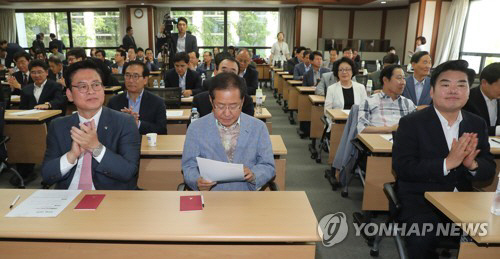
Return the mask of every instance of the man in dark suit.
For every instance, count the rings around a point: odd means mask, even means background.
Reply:
[[[65,47],[64,43],[60,40],[59,41],[54,33],[50,33],[51,42],[49,44],[49,49],[52,49],[52,46],[57,46],[58,52],[61,53],[63,52],[63,50]]]
[[[64,86],[65,86],[64,74],[67,68],[67,66],[63,65],[62,61],[59,58],[55,57],[51,57],[50,59],[49,57],[49,65],[50,69],[48,74],[48,78],[51,80],[55,81]]]
[[[205,80],[203,84],[206,89],[206,91],[200,93],[194,96],[193,101],[193,107],[197,108],[197,109],[200,114],[200,118],[212,112],[213,108],[212,104],[210,100],[209,91],[212,86],[212,82],[217,74],[225,72],[239,74],[239,64],[233,57],[226,53],[228,55],[222,54],[218,54],[216,57],[216,70],[214,70],[214,77],[209,78]],[[245,94],[242,110],[242,112],[252,116],[254,115],[254,108],[253,99],[247,94]]]
[[[301,62],[302,62],[303,51],[307,48],[301,46],[297,48],[296,47],[295,56],[287,61],[287,66],[283,69],[286,69],[290,75],[293,75],[295,66]]]
[[[429,53],[425,51],[421,51],[414,54],[411,59],[411,63],[414,70],[414,74],[406,78],[406,86],[402,95],[412,100],[416,106],[425,105],[430,105],[432,100],[430,94],[431,89],[429,76],[432,65],[432,61]]]
[[[9,68],[11,67],[14,60],[14,57],[17,52],[25,52],[25,51],[21,46],[16,43],[9,43],[5,40],[1,40],[3,41],[0,41],[0,48],[6,50],[5,65],[8,69]]]
[[[111,70],[111,67],[113,64],[110,60],[106,59],[106,54],[104,50],[102,49],[97,49],[95,53],[95,57],[100,60]]]
[[[258,71],[249,65],[252,60],[249,51],[246,49],[242,49],[238,51],[238,53],[235,59],[239,62],[240,70],[239,75],[245,79],[247,88],[247,94],[250,95],[254,95],[256,94],[256,90],[258,87]]]
[[[474,79],[474,71],[468,68],[468,63],[463,60],[447,61],[435,68],[430,81],[432,88],[430,93],[433,99],[433,105],[401,118],[397,132],[394,139],[392,164],[397,177],[397,185],[396,192],[402,206],[399,220],[410,228],[410,224],[416,224],[422,232],[424,222],[433,224],[433,229],[422,236],[412,235],[406,237],[409,258],[437,258],[434,247],[438,238],[436,234],[437,224],[449,222],[438,210],[425,199],[424,193],[431,191],[445,192],[462,191],[472,191],[472,181],[481,181],[491,179],[495,173],[495,165],[488,141],[487,126],[483,119],[462,109],[467,101],[469,94],[469,85]]]
[[[193,35],[187,32],[188,23],[187,19],[183,17],[179,17],[177,25],[178,33],[172,33],[173,52],[176,53],[184,52],[189,53],[193,51],[198,52],[197,42],[197,38]]]
[[[24,52],[19,52],[14,55],[14,60],[19,71],[15,72],[8,80],[8,82],[12,90],[12,95],[20,95],[22,88],[27,85],[33,83],[33,79],[30,76],[28,67],[31,57],[28,53]]]
[[[34,109],[47,110],[49,109],[58,110],[63,108],[66,103],[62,94],[62,86],[58,83],[47,78],[48,76],[48,66],[43,60],[33,60],[29,65],[30,74],[34,82],[22,88],[21,92],[19,109]]]
[[[294,69],[293,76],[294,76],[293,79],[296,80],[303,80],[303,76],[312,68],[311,63],[309,59],[310,52],[309,50],[305,50],[302,52],[303,54],[301,63],[297,64]]]
[[[127,50],[131,47],[135,48],[137,47],[135,41],[134,37],[133,36],[133,28],[130,26],[129,25],[126,29],[126,35],[123,37],[122,42],[123,45],[126,50]]]
[[[104,91],[101,72],[96,64],[90,60],[85,60],[74,64],[68,68],[66,78],[68,88],[65,93],[77,108],[77,113],[56,119],[50,123],[47,138],[47,146],[41,172],[44,182],[48,184],[56,184],[56,189],[105,190],[117,189],[126,190],[136,189],[140,151],[140,135],[134,120],[133,116],[113,110],[103,106],[104,100]]]
[[[145,55],[144,62],[150,71],[158,71],[160,66],[158,60],[154,58],[153,51],[151,48],[147,48],[145,51]]]
[[[164,78],[166,88],[167,87],[181,87],[183,96],[186,97],[197,94],[203,91],[201,84],[202,84],[202,80],[200,75],[195,71],[188,69],[189,57],[186,52],[175,53],[173,60],[174,64],[174,68],[167,71]]]
[[[464,109],[481,117],[487,122],[488,128],[488,132],[490,136],[500,136],[500,103],[498,100],[500,97],[500,62],[493,63],[485,67],[482,71],[480,77],[480,86],[471,89],[469,99]]]
[[[145,85],[148,83],[149,71],[145,64],[139,61],[131,61],[125,68],[125,86],[127,91],[111,98],[108,104],[108,107],[115,110],[120,111],[133,115],[140,133],[141,134],[154,133],[163,134],[167,134],[166,126],[167,122],[166,113],[166,106],[164,100],[144,89]]]
[[[322,56],[321,52],[317,51],[313,51],[307,58],[310,60],[312,67],[309,71],[304,74],[303,83],[304,86],[315,86],[320,82],[321,76],[325,73],[332,72],[327,68],[321,67],[322,63]]]

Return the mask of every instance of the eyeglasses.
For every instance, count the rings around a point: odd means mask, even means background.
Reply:
[[[80,93],[86,93],[89,91],[90,87],[96,92],[102,90],[103,86],[102,82],[94,82],[90,85],[83,83],[81,83],[77,85],[72,85],[72,87],[76,87]]]
[[[124,77],[129,80],[132,79],[135,81],[136,81],[141,77],[142,77],[141,75],[134,73],[136,74],[126,73],[125,73]]]
[[[241,108],[241,104],[231,104],[229,105],[215,105],[213,106],[214,110],[221,112],[226,110],[227,109],[231,112],[235,111]]]
[[[352,71],[352,69],[339,69],[339,72],[342,73],[348,73]]]
[[[33,75],[40,75],[44,74],[45,71],[31,71],[30,73]]]

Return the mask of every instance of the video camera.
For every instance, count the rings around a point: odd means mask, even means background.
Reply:
[[[171,35],[171,31],[174,29],[174,25],[172,24],[176,24],[178,23],[177,19],[173,18],[170,17],[170,13],[169,15],[168,13],[164,15],[163,21],[164,27],[164,32],[162,32],[166,35]]]

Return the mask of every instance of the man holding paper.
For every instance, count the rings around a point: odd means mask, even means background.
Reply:
[[[263,122],[241,112],[246,91],[246,87],[244,79],[233,73],[223,72],[214,77],[209,93],[213,108],[213,112],[195,121],[189,126],[186,137],[182,159],[182,166],[185,183],[192,189],[201,191],[216,190],[257,190],[274,178],[275,174],[275,168],[271,142],[267,128]],[[211,181],[211,179],[204,179],[199,173],[205,169],[197,161],[197,157],[235,164],[242,164],[241,181]],[[230,179],[236,174],[241,172],[233,172],[226,179]]]

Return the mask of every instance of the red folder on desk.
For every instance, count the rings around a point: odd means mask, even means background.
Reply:
[[[86,194],[82,199],[77,205],[75,208],[77,210],[93,210],[97,209],[97,208],[106,195],[104,194]]]
[[[202,210],[202,202],[201,195],[196,195],[192,196],[180,196],[180,211],[187,211],[198,210]]]

